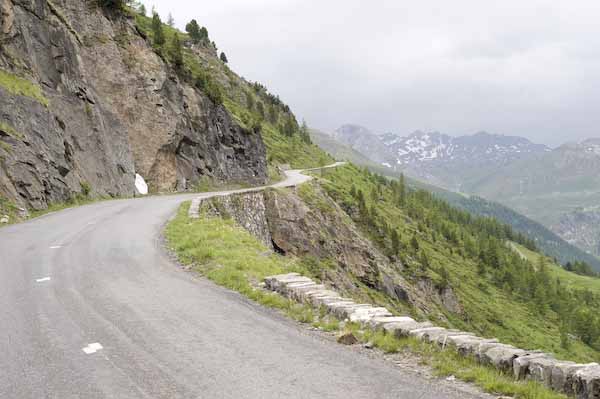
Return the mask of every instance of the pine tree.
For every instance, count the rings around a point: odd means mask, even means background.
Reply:
[[[391,237],[392,245],[392,251],[394,255],[398,254],[400,250],[400,240],[399,235],[396,229],[392,229]]]
[[[254,111],[255,103],[254,97],[251,93],[247,92],[246,95],[246,106],[251,112]]]
[[[264,121],[265,117],[264,105],[262,101],[258,101],[256,104],[257,110],[262,121],[263,119]]]
[[[311,144],[311,140],[310,136],[309,129],[305,120],[303,120],[300,129],[300,136],[303,141],[308,144]]]
[[[163,29],[162,22],[158,13],[153,13],[152,23],[153,41],[155,48],[161,48],[165,43],[165,38]]]
[[[203,41],[209,42],[209,35],[207,30],[205,27],[201,27],[199,33],[200,40]],[[216,49],[216,46],[214,42],[212,44]]]
[[[189,35],[193,43],[198,44],[202,39],[200,27],[195,19],[193,19],[187,24],[186,25],[185,30]]]
[[[286,136],[290,137],[294,135],[296,129],[295,128],[293,121],[292,116],[289,116],[286,120],[285,125],[284,123],[283,131]]]
[[[122,10],[125,5],[125,0],[99,0],[99,5],[107,9],[118,10]]]
[[[171,61],[175,67],[179,69],[183,67],[184,64],[182,48],[178,33],[175,33],[172,38],[169,50],[169,54]]]
[[[403,208],[406,204],[406,187],[404,174],[403,173],[400,175],[399,186],[399,205]]]
[[[140,5],[138,9],[138,13],[143,16],[146,16],[146,12],[147,13],[145,5],[143,3],[141,4]]]
[[[279,114],[277,106],[273,104],[270,104],[269,107],[268,112],[268,116],[269,120],[272,124],[276,124],[277,123],[279,118]]]
[[[425,251],[423,250],[421,250],[420,257],[420,261],[421,265],[424,269],[428,269],[430,266],[429,260]]]
[[[167,24],[171,27],[174,27],[175,23],[175,21],[171,13],[169,13],[168,16],[167,20]]]
[[[223,63],[227,64],[228,63],[228,59],[225,53],[223,52],[221,52],[220,55],[220,59]]]
[[[416,236],[416,234],[415,233],[411,239],[411,246],[414,252],[416,254],[420,247],[419,242]]]

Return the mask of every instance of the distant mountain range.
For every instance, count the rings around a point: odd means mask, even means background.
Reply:
[[[478,196],[501,203],[541,223],[566,240],[593,255],[600,255],[600,226],[597,222],[600,214],[597,207],[600,203],[600,139],[591,139],[578,143],[568,143],[554,149],[521,137],[492,134],[485,132],[456,137],[436,132],[429,133],[418,131],[405,136],[393,133],[377,134],[362,126],[347,124],[332,132],[329,137],[345,148],[359,154],[389,173],[402,173],[420,180],[451,191]],[[331,153],[331,143],[325,149]]]

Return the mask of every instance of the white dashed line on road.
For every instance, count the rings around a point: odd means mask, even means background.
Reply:
[[[93,343],[91,344],[90,344],[86,347],[82,348],[83,352],[87,354],[93,354],[97,352],[98,351],[103,349],[103,347],[101,344],[97,343]]]
[[[52,279],[49,277],[43,277],[45,278],[36,279],[36,283],[37,281],[38,283],[50,281]]]
[[[55,246],[51,246],[50,249],[58,249],[62,247],[61,245],[57,245]]]

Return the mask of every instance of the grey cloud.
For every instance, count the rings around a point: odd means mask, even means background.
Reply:
[[[512,135],[521,135],[550,145],[600,135],[600,93],[598,89],[600,81],[600,2],[584,0],[573,2],[507,0],[503,2],[457,0],[453,2],[429,1],[388,1],[330,0],[326,1],[238,0],[156,0],[145,2],[149,8],[154,3],[162,16],[171,11],[181,28],[192,16],[208,27],[212,37],[228,55],[233,68],[248,79],[263,82],[312,125],[328,131],[348,121],[363,124],[378,132],[391,131],[407,134],[416,129],[435,130],[452,134],[466,134],[481,130]]]

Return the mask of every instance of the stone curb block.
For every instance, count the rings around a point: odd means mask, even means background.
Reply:
[[[600,399],[600,367],[597,363],[583,364],[556,360],[551,355],[536,351],[528,351],[504,344],[495,339],[485,339],[468,332],[437,327],[429,322],[418,322],[407,316],[393,316],[386,308],[373,306],[369,304],[358,304],[348,298],[343,298],[336,292],[297,273],[288,273],[264,278],[265,286],[270,290],[275,291],[292,300],[324,308],[339,319],[356,322],[398,337],[413,336],[420,340],[436,343],[442,347],[451,346],[462,356],[473,356],[479,363],[490,365],[504,372],[513,374],[515,379],[536,381],[556,391],[573,396],[577,399]],[[193,200],[189,215],[198,215],[201,199],[197,201]]]

